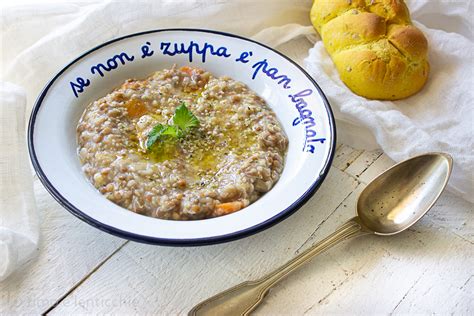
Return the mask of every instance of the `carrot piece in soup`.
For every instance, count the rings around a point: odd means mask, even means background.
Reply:
[[[243,203],[240,201],[233,201],[235,202],[230,202],[218,204],[217,203],[216,208],[214,212],[217,216],[223,215],[231,213],[238,211],[243,208]]]
[[[145,104],[141,101],[137,99],[131,99],[125,103],[125,107],[127,108],[128,116],[131,118],[136,118],[141,116],[147,113],[148,111]]]
[[[180,68],[180,72],[181,71],[188,74],[190,76],[192,75],[194,68],[186,66],[184,66]]]

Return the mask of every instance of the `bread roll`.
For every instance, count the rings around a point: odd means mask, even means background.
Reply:
[[[419,29],[412,25],[408,9],[402,0],[314,0],[311,12],[311,20],[314,26],[321,36],[325,46],[337,68],[342,80],[354,93],[370,99],[394,100],[405,98],[419,91],[423,86],[428,78],[429,66],[427,59],[428,44],[426,38]]]

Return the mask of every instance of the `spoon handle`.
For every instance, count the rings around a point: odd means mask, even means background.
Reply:
[[[368,234],[369,232],[363,229],[358,217],[354,217],[340,227],[333,233],[324,239],[317,243],[288,262],[261,279],[256,281],[249,281],[241,283],[202,302],[197,305],[190,311],[188,315],[247,315],[259,305],[263,300],[269,289],[279,281],[309,261],[315,256],[342,241],[352,237]]]

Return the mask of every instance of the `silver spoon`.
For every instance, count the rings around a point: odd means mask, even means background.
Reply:
[[[452,168],[452,159],[449,155],[442,153],[429,153],[408,159],[394,166],[378,176],[362,192],[357,203],[357,216],[351,219],[330,235],[271,273],[257,281],[250,281],[244,282],[210,298],[198,304],[190,311],[188,315],[247,315],[259,305],[271,287],[317,255],[340,242],[350,238],[370,234],[386,236],[397,234],[407,229],[417,222],[433,205],[440,195],[447,184]]]

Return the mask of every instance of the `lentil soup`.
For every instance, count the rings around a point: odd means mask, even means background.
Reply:
[[[278,180],[283,169],[288,140],[275,114],[258,95],[243,84],[225,76],[217,78],[210,73],[197,68],[175,66],[170,69],[161,70],[142,80],[130,79],[106,96],[88,105],[77,127],[78,153],[84,173],[94,186],[107,198],[115,203],[136,213],[163,219],[184,220],[202,219],[219,216],[238,211],[254,202],[271,189]],[[182,137],[175,139],[160,141],[152,147],[147,147],[150,133],[157,124],[171,124],[176,110],[181,104],[185,105],[199,121],[199,126],[191,130]]]

